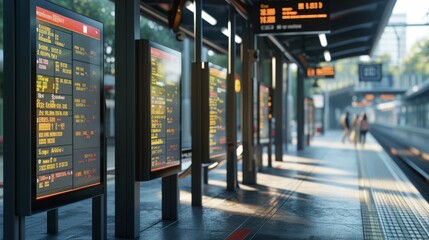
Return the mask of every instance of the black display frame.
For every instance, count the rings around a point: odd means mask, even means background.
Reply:
[[[379,82],[382,80],[383,76],[383,68],[381,63],[359,63],[358,68],[359,82]],[[366,68],[374,68],[376,71],[377,75],[375,76],[365,76],[364,73],[363,73]]]
[[[59,194],[40,199],[37,199],[37,184],[36,179],[37,173],[36,154],[37,146],[37,116],[36,101],[37,97],[36,88],[37,35],[36,6],[97,28],[100,30],[100,42],[102,53],[101,59],[104,59],[104,38],[103,37],[104,28],[102,23],[52,3],[42,0],[30,1],[29,8],[22,10],[28,13],[18,25],[18,29],[24,32],[21,36],[28,36],[28,38],[22,37],[17,44],[26,46],[21,49],[30,53],[27,58],[22,58],[19,64],[23,66],[21,75],[18,77],[17,88],[17,96],[22,96],[22,101],[20,105],[20,111],[17,111],[17,138],[20,143],[20,150],[17,156],[17,176],[16,181],[18,194],[17,195],[17,214],[21,216],[26,216],[56,208],[79,201],[99,196],[105,194],[106,170],[106,155],[104,125],[105,121],[104,86],[104,60],[100,62],[100,142],[100,180],[98,184],[86,187],[59,193]],[[31,81],[23,81],[20,79],[31,79]]]
[[[136,124],[136,181],[147,181],[176,174],[180,172],[182,168],[182,159],[181,155],[182,141],[182,130],[181,126],[182,120],[182,107],[181,103],[182,95],[182,73],[180,77],[179,88],[179,104],[180,108],[179,113],[179,147],[180,151],[179,164],[164,168],[156,171],[152,171],[151,166],[151,96],[150,92],[151,78],[151,54],[150,49],[153,47],[169,54],[177,56],[182,60],[180,52],[157,43],[146,39],[136,40],[136,85],[135,89],[136,93],[136,106],[135,110]]]
[[[210,72],[212,68],[221,71],[226,71],[225,83],[226,84],[228,80],[228,78],[227,69],[221,66],[211,63],[208,64],[209,67],[207,72],[208,74],[208,78],[204,80],[207,82],[203,84],[203,87],[207,87],[207,99],[208,97],[207,106],[207,111],[204,112],[207,114],[207,123],[209,123],[210,119],[210,112],[209,108],[210,96]],[[203,161],[203,163],[214,163],[225,160],[227,155],[227,146],[226,142],[224,145],[225,147],[225,151],[223,154],[219,154],[211,156],[210,153],[210,126],[211,125],[207,124],[207,145],[208,143],[207,150],[207,155],[208,153],[207,161]],[[226,86],[225,84],[225,87],[225,98],[223,99],[225,103],[225,107],[228,104],[227,99],[227,94],[228,90]],[[225,137],[226,135],[226,118],[225,120]],[[226,112],[226,107],[225,110]]]

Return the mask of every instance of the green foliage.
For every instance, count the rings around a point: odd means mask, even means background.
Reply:
[[[55,3],[71,10],[78,13],[94,19],[104,24],[104,45],[105,73],[114,74],[114,69],[115,53],[114,49],[115,15],[115,6],[113,2],[109,0],[51,0],[51,2]]]
[[[176,50],[181,51],[183,50],[183,43],[176,40],[176,35],[169,29],[161,25],[142,16],[140,18],[141,39],[147,39],[151,40],[160,44]]]
[[[101,22],[104,24],[104,42],[105,73],[114,74],[115,72],[115,46],[114,48],[115,40],[115,5],[113,1],[109,0],[50,0],[53,2],[60,5]],[[177,41],[174,33],[170,29],[141,16],[140,20],[141,38],[148,39],[179,51],[183,51],[183,44]]]
[[[429,39],[421,39],[423,40],[417,42],[412,48],[411,52],[406,58],[403,65],[403,73],[408,74],[420,74],[425,77],[423,78],[428,78],[429,76]]]
[[[209,56],[208,59],[208,61],[212,63],[222,67],[227,68],[228,64],[228,59],[227,55],[223,54],[214,54],[213,56]]]

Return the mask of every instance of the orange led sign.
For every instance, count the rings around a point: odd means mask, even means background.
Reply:
[[[333,66],[323,66],[325,67],[308,68],[307,71],[307,77],[312,78],[334,78],[335,76],[335,70]]]
[[[328,1],[324,0],[317,1],[311,0],[301,0],[297,1],[265,1],[262,3],[256,5],[254,9],[253,16],[255,27],[255,33],[261,35],[275,34],[284,35],[326,33],[330,33],[329,6]]]

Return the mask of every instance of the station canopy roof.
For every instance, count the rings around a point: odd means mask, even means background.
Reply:
[[[324,60],[324,51],[329,50],[332,60],[335,60],[352,57],[371,54],[383,32],[395,4],[397,0],[330,0],[330,11],[331,31],[326,35],[328,43],[328,47],[322,47],[317,34],[307,35],[277,35],[270,38],[280,44],[288,54],[289,60],[293,61],[304,67],[317,65]],[[264,2],[265,1],[247,0],[203,0],[203,9],[217,20],[217,24],[213,26],[203,20],[203,37],[206,39],[204,43],[218,51],[225,52],[227,49],[227,37],[221,33],[222,28],[226,28],[228,19],[228,7],[230,4],[234,6],[239,14],[237,16],[237,34],[240,36],[245,17],[248,21],[258,16],[252,16],[251,14],[255,4]],[[141,7],[143,14],[160,19],[161,15],[165,19],[171,7],[172,0],[141,0]],[[184,7],[181,29],[189,34],[193,33],[193,13]]]

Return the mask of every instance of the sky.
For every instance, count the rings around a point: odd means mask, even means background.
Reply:
[[[393,13],[407,13],[407,24],[414,23],[429,23],[429,0],[397,0],[394,8]],[[407,39],[406,37],[407,53],[408,53],[414,43],[418,40],[424,38],[429,38],[429,26],[424,26],[422,27],[407,27]]]

